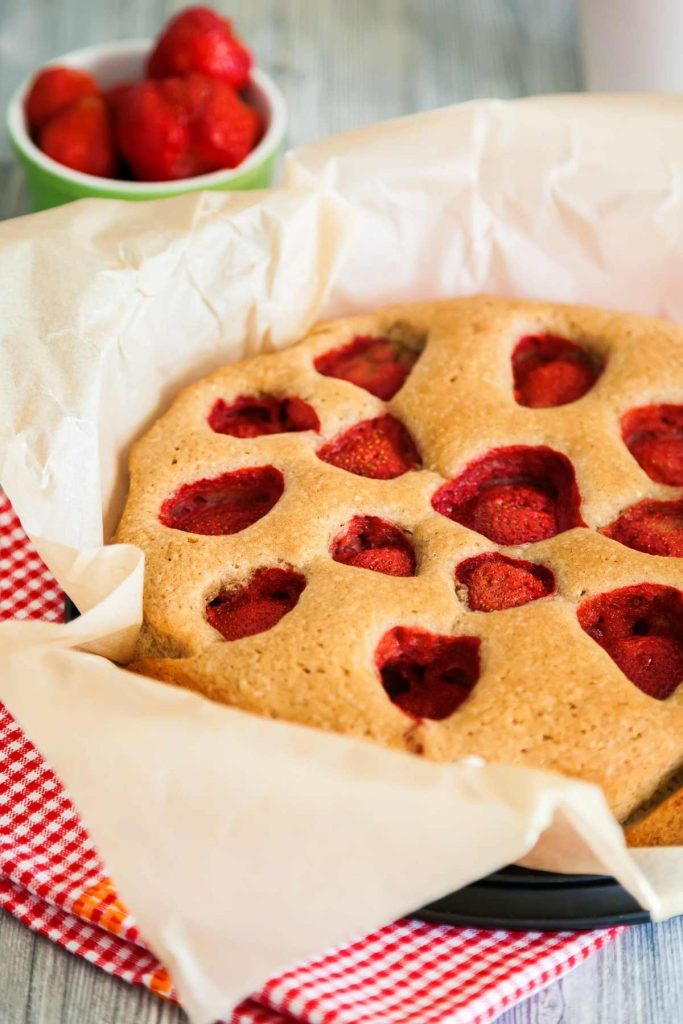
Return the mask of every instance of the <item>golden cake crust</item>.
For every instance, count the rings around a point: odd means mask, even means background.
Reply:
[[[683,789],[679,789],[651,811],[639,821],[626,828],[625,832],[628,845],[634,847],[671,846],[683,846]]]
[[[681,401],[683,388],[683,331],[664,320],[585,308],[483,297],[394,307],[319,325],[294,348],[224,367],[185,389],[132,450],[130,492],[115,540],[138,545],[146,553],[145,617],[133,669],[253,712],[359,736],[446,762],[466,755],[559,771],[601,784],[616,815],[623,820],[683,763],[683,686],[665,701],[646,696],[581,628],[576,617],[577,602],[612,589],[648,582],[683,588],[683,560],[642,554],[595,532],[644,497],[673,498],[681,492],[653,482],[627,450],[619,431],[620,415],[640,405]],[[435,512],[430,501],[437,488],[491,449],[516,445],[545,445],[568,456],[575,470],[586,524],[536,544],[506,549]],[[481,638],[481,676],[469,699],[445,721],[413,720],[391,702],[379,681],[374,652],[384,632],[398,625]],[[273,465],[285,475],[285,492],[268,515],[232,536],[205,536],[168,528],[158,520],[161,504],[181,486],[239,468]],[[604,373],[584,397],[568,405],[539,409],[517,405],[512,389],[511,354],[520,337],[546,332],[573,339],[606,362]],[[292,566],[305,575],[307,585],[295,607],[268,631],[227,643],[205,619],[205,605],[221,588],[239,585],[264,566]],[[486,613],[469,610],[454,585],[454,567],[469,555],[497,551],[550,566],[557,580],[557,594],[516,608]],[[315,451],[346,428],[389,411],[406,425],[419,447],[424,468],[387,481],[360,477],[319,460]],[[402,390],[386,403],[347,381],[319,375],[312,361],[359,335],[394,335],[427,342]],[[212,432],[206,420],[215,400],[257,393],[298,396],[314,406],[321,430],[242,439]],[[330,541],[357,514],[383,517],[409,533],[417,556],[417,575],[400,579],[338,563],[330,557]]]

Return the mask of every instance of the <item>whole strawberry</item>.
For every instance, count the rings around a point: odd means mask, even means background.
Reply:
[[[127,93],[136,83],[132,81],[126,81],[110,88],[103,93],[105,99],[112,112],[115,112],[124,97]]]
[[[94,78],[86,72],[73,68],[61,66],[53,66],[40,71],[33,80],[25,102],[26,117],[31,129],[37,130],[52,117],[76,101],[85,97],[98,95],[100,90]]]
[[[207,7],[198,6],[187,8],[171,20],[159,38],[148,62],[147,76],[154,79],[185,75],[194,72],[221,79],[239,90],[247,86],[252,63],[251,53],[232,32],[231,23]]]
[[[46,154],[63,165],[84,173],[104,177],[114,177],[117,170],[117,160],[109,109],[101,96],[88,96],[73,103],[52,117],[39,131],[38,144]]]
[[[116,135],[120,149],[136,179],[146,181],[174,180],[237,166],[254,147],[260,132],[260,119],[256,111],[241,100],[232,87],[223,81],[196,74],[185,77],[143,82],[129,88],[121,97],[115,108]]]
[[[190,173],[188,158],[189,134],[186,119],[169,100],[163,83],[142,82],[134,85],[117,97],[116,102],[111,105],[114,114],[115,136],[120,152],[128,163],[134,178],[144,181],[172,180]]]

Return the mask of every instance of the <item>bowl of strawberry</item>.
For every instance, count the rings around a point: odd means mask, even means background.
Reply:
[[[38,71],[19,87],[8,107],[7,126],[10,140],[25,169],[34,209],[43,209],[86,197],[146,200],[206,189],[230,190],[268,187],[284,139],[287,115],[283,96],[268,75],[254,66],[251,52],[235,33],[229,21],[206,7],[189,7],[173,18],[154,41],[134,40],[94,46],[65,55]]]

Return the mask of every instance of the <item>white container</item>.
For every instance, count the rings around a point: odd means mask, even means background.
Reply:
[[[683,92],[683,0],[580,0],[581,41],[587,90],[601,92],[626,91],[650,91]]]
[[[143,200],[168,197],[190,191],[265,188],[271,181],[273,168],[283,145],[287,123],[287,113],[284,97],[272,79],[262,70],[253,67],[246,93],[249,102],[262,114],[265,132],[257,145],[238,166],[193,177],[168,181],[145,182],[98,177],[75,170],[57,162],[39,149],[29,133],[24,112],[25,100],[34,76],[30,76],[17,88],[7,108],[6,123],[9,138],[24,167],[34,209],[39,210],[82,198],[114,198],[130,200]],[[122,82],[142,80],[152,40],[139,39],[98,44],[62,55],[48,62],[45,67],[55,64],[78,68],[90,72],[105,90]]]

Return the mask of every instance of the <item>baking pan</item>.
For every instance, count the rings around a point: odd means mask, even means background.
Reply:
[[[525,869],[511,866],[494,873],[456,892],[439,899],[416,913],[416,917],[433,922],[490,929],[554,931],[584,930],[617,925],[642,923],[651,920],[649,915],[612,877],[592,875],[570,875]]]

